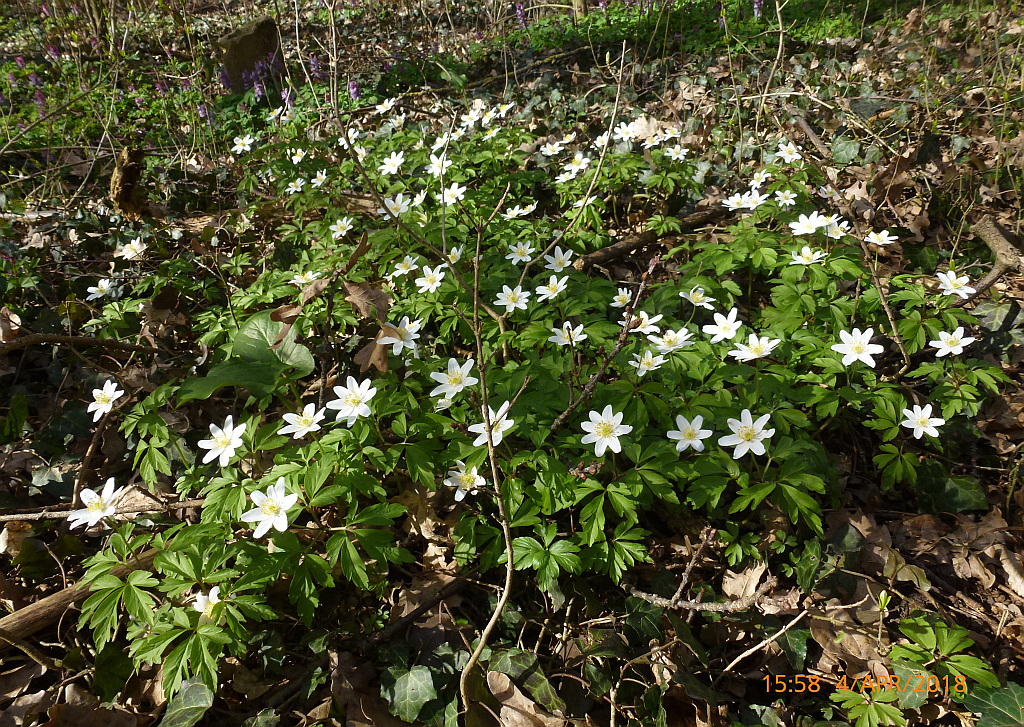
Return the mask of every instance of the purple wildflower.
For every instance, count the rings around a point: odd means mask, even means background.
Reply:
[[[356,100],[361,96],[361,92],[358,83],[354,80],[350,80],[348,84],[348,89],[349,95],[352,100]]]
[[[521,29],[526,27],[525,15],[525,11],[524,6],[522,2],[517,2],[515,5],[515,9],[517,22]]]

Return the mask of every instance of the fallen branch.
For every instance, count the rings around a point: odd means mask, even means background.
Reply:
[[[15,338],[8,342],[0,343],[0,357],[12,352],[32,345],[49,343],[57,345],[80,346],[94,346],[118,350],[137,352],[161,352],[158,348],[135,345],[112,339],[102,339],[86,336],[77,336],[57,334],[29,334]]]
[[[631,251],[657,242],[662,239],[672,239],[667,237],[662,238],[650,229],[636,235],[631,235],[601,249],[577,259],[574,264],[575,269],[584,271],[595,265],[604,265],[611,261],[620,257]],[[717,221],[725,217],[728,212],[724,207],[717,206],[698,210],[679,220],[680,232],[689,231]]]
[[[663,608],[674,610],[698,610],[703,612],[720,613],[729,613],[746,610],[756,603],[762,596],[777,585],[777,580],[774,576],[770,576],[752,595],[727,602],[706,602],[699,600],[684,600],[670,599],[643,592],[631,587],[628,590],[631,595]]]
[[[991,271],[982,279],[974,284],[975,292],[965,299],[959,299],[953,303],[951,307],[961,307],[982,295],[1006,273],[1013,270],[1024,271],[1024,259],[1018,246],[1020,242],[1013,234],[1000,225],[991,217],[986,217],[971,227],[972,232],[990,249],[995,257],[995,263]]]
[[[202,498],[170,503],[135,506],[123,508],[119,508],[115,511],[114,516],[121,514],[156,512],[163,512],[202,506],[206,500]],[[25,511],[18,513],[0,515],[0,522],[17,521],[28,521],[63,518],[70,516],[75,510],[54,510],[45,509]]]
[[[22,640],[57,622],[71,606],[86,599],[90,593],[90,587],[80,582],[14,612],[0,619],[0,633],[10,634],[17,639]],[[149,568],[159,551],[154,548],[141,554],[129,565],[119,566],[110,571],[113,576],[123,577],[134,571]],[[0,652],[10,644],[0,642]]]

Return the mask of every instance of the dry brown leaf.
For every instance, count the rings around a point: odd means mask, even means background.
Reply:
[[[7,343],[17,336],[21,327],[21,321],[20,317],[13,313],[8,307],[4,306],[0,311],[0,343]]]
[[[283,323],[282,327],[270,349],[276,349],[281,346],[291,330],[294,323],[298,318],[304,306],[302,305],[287,304],[289,305],[283,305],[273,311],[270,316],[271,320]]]
[[[8,554],[12,559],[17,557],[22,548],[23,541],[32,535],[32,527],[28,522],[20,521],[11,521],[6,523],[0,535],[0,554]]]
[[[494,697],[498,699],[501,704],[499,718],[504,727],[560,727],[566,723],[564,719],[552,715],[542,710],[519,690],[507,675],[492,671],[487,673],[487,685]]]
[[[370,245],[368,241],[368,233],[364,231],[359,243],[348,259],[345,264],[341,269],[341,275],[347,273],[370,248]]]
[[[1008,586],[1019,596],[1024,597],[1024,559],[1021,555],[1010,550],[1004,547],[1000,549],[999,555],[1001,564],[1003,566]]]
[[[332,279],[327,277],[326,279],[319,279],[315,280],[306,286],[302,291],[300,297],[301,304],[304,305],[327,289],[331,285]]]
[[[344,299],[349,302],[360,316],[367,319],[374,318],[383,325],[386,319],[391,302],[390,296],[382,290],[373,288],[365,283],[356,283],[342,282],[346,294]]]
[[[768,565],[764,562],[750,565],[742,573],[737,573],[727,570],[723,578],[722,589],[723,593],[731,598],[738,599],[750,597],[755,593],[758,584]]]
[[[378,342],[380,338],[394,335],[400,338],[400,334],[390,326],[384,325],[373,341],[367,342],[353,357],[353,361],[360,366],[360,372],[365,373],[372,365],[382,374],[388,372],[388,358],[387,354],[389,347]]]

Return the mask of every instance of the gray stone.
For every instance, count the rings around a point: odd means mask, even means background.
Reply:
[[[267,68],[266,78],[270,77],[270,68],[274,65],[272,59],[279,57],[280,48],[278,30],[274,19],[264,15],[237,28],[216,41],[221,53],[221,60],[227,72],[232,91],[241,92],[251,85],[252,74],[259,68]]]

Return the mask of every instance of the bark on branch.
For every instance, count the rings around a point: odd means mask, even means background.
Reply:
[[[1015,270],[1024,272],[1024,259],[1019,248],[1020,242],[1015,235],[1001,226],[991,217],[985,217],[971,227],[972,232],[991,250],[995,258],[994,266],[988,274],[974,285],[976,291],[967,298],[955,301],[952,307],[960,307],[982,295],[1006,273]]]

